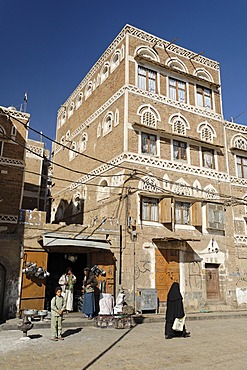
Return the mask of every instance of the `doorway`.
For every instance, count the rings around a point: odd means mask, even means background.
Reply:
[[[155,261],[156,265],[155,270],[155,274],[156,288],[158,296],[159,302],[163,302],[167,301],[167,295],[170,288],[173,282],[179,282],[179,250],[165,249],[156,249],[155,254]]]
[[[219,276],[219,265],[217,264],[211,264],[207,263],[205,264],[206,282],[206,295],[208,300],[219,300],[220,298]]]
[[[78,301],[82,294],[82,283],[84,275],[83,270],[87,265],[87,253],[80,253],[73,255],[76,259],[72,262],[69,258],[68,260],[69,254],[63,253],[59,253],[49,252],[48,256],[48,260],[47,271],[51,274],[47,279],[46,285],[45,304],[45,309],[50,310],[50,304],[51,300],[55,293],[54,292],[56,287],[59,286],[58,281],[62,274],[64,274],[67,268],[71,267],[74,275],[76,276],[76,282],[74,286],[74,294],[73,305],[74,311],[78,311]]]

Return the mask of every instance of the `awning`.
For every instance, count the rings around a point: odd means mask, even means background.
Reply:
[[[94,236],[77,235],[66,233],[47,233],[43,235],[43,245],[47,250],[51,247],[69,247],[67,246],[75,247],[79,247],[92,248],[99,249],[110,250],[110,244],[109,240],[93,237]]]

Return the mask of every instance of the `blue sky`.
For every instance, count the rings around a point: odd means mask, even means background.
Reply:
[[[247,124],[246,90],[247,74],[247,20],[247,0],[210,0],[203,2],[196,0],[157,0],[149,1],[145,0],[105,1],[67,0],[0,0],[0,30],[1,38],[0,79],[0,106],[8,106],[13,105],[19,107],[23,102],[24,92],[28,92],[27,112],[31,114],[31,126],[54,139],[57,110],[72,92],[115,37],[127,23],[169,41],[178,37],[177,44],[197,53],[205,51],[204,56],[220,62],[224,116],[228,120],[237,117],[235,122]],[[30,138],[39,139],[33,133]],[[50,144],[46,143],[48,149]]]

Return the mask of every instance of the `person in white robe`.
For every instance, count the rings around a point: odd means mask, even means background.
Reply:
[[[66,311],[73,311],[73,299],[74,285],[76,282],[76,278],[72,271],[72,268],[68,267],[66,271],[60,278],[58,282],[62,289],[62,296],[63,296],[66,303]]]

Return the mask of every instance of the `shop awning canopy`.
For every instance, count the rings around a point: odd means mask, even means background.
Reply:
[[[68,247],[66,246],[79,247],[92,248],[99,249],[110,250],[110,244],[109,240],[105,239],[102,238],[102,239],[91,236],[68,234],[70,233],[47,233],[43,235],[43,247],[47,248],[48,249],[51,247]]]

